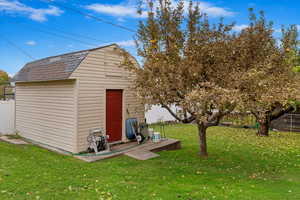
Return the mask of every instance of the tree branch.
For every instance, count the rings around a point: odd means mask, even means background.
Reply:
[[[208,123],[205,125],[208,127],[212,126],[216,126],[219,125],[220,120],[226,115],[233,111],[234,107],[231,108],[227,110],[222,112],[223,111],[219,111],[212,113],[212,116],[208,119]]]
[[[253,111],[251,111],[251,114],[253,114],[257,120],[259,118],[257,113]]]
[[[162,106],[162,108],[164,108],[168,110],[168,111],[176,120],[181,121],[183,120],[173,112],[167,105],[163,104],[161,104]]]
[[[168,106],[164,104],[161,104],[163,108],[167,109],[170,114],[177,120],[183,123],[189,123],[193,122],[196,118],[192,115],[191,116],[187,118],[187,117],[183,119],[179,117],[176,113],[172,111],[172,109]]]
[[[190,117],[183,120],[183,123],[190,123],[196,120],[197,119],[193,116]]]
[[[279,118],[285,114],[290,112],[294,110],[293,106],[288,106],[288,108],[284,109],[280,108],[282,107],[277,107],[272,111],[270,115],[270,120],[272,120],[270,121],[275,120]]]

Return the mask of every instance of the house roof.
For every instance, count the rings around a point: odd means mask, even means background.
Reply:
[[[31,82],[44,81],[63,80],[68,79],[84,59],[85,59],[89,52],[110,46],[115,45],[114,43],[110,45],[104,46],[96,48],[64,54],[45,58],[31,62],[27,63],[14,77],[12,81],[15,82]]]

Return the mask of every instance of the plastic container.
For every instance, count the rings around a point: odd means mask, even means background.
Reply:
[[[132,140],[136,138],[136,134],[137,134],[135,129],[134,126],[136,123],[137,125],[137,119],[135,118],[128,118],[126,121],[126,135],[127,139]]]
[[[152,141],[155,143],[162,141],[161,140],[161,134],[158,132],[154,132],[152,137]]]

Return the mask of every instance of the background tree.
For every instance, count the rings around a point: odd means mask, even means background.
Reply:
[[[0,99],[4,97],[3,94],[4,96],[4,87],[8,84],[9,80],[9,76],[8,73],[4,72],[6,71],[0,70]]]
[[[217,125],[222,117],[233,110],[238,99],[238,94],[237,90],[232,83],[236,80],[236,75],[233,63],[235,60],[235,53],[233,48],[233,44],[235,40],[235,35],[231,34],[233,24],[225,25],[222,20],[217,24],[211,25],[206,15],[201,13],[197,5],[190,4],[188,10],[188,14],[185,19],[183,1],[179,1],[177,6],[172,5],[170,0],[148,1],[148,17],[145,22],[141,21],[139,27],[136,37],[136,41],[138,54],[142,59],[143,68],[138,68],[126,53],[123,65],[136,73],[136,77],[135,85],[139,95],[144,103],[150,105],[159,105],[168,110],[174,118],[183,123],[190,123],[194,121],[197,124],[200,142],[200,156],[208,156],[207,152],[206,131],[208,127]],[[180,112],[174,112],[169,108],[173,105],[180,109]]]
[[[268,133],[271,121],[276,119],[284,114],[293,110],[293,103],[296,99],[297,94],[299,94],[299,88],[296,87],[299,83],[299,79],[293,71],[293,68],[299,64],[298,50],[297,31],[296,27],[292,26],[286,30],[283,29],[280,45],[273,35],[274,30],[271,22],[267,22],[262,11],[258,19],[251,9],[250,11],[250,26],[238,34],[236,41],[237,61],[236,65],[240,70],[240,79],[238,87],[242,96],[240,104],[245,110],[250,110],[259,124],[259,128],[257,134],[261,136],[268,136]]]
[[[8,82],[9,81],[9,77],[8,73],[2,70],[0,70],[0,84],[3,84]]]

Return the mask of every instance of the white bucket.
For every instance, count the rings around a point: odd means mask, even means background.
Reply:
[[[156,143],[161,141],[161,134],[158,132],[154,132],[152,137],[152,141]]]

